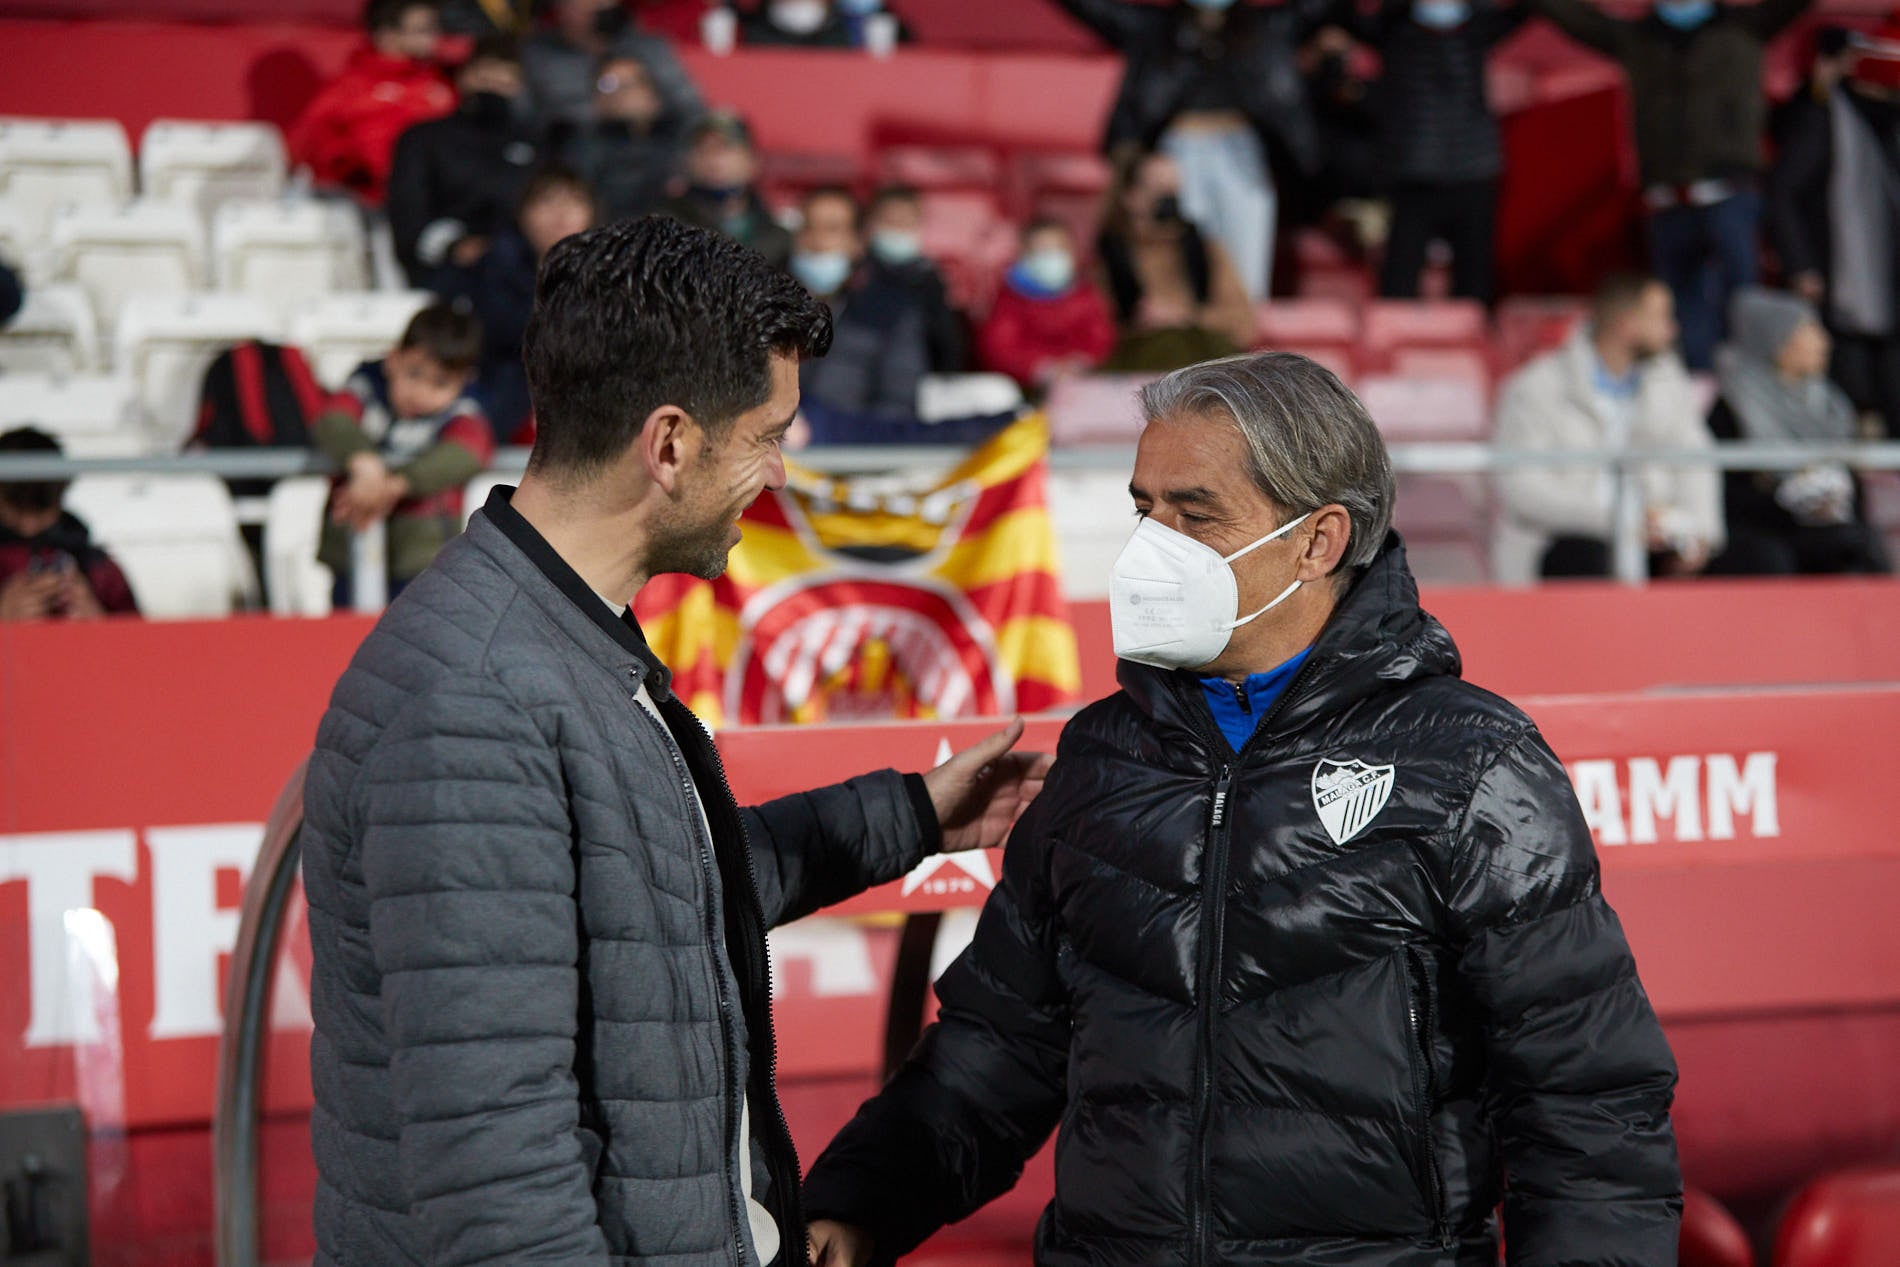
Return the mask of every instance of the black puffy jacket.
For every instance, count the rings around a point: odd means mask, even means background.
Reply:
[[[1289,690],[1237,757],[1219,733],[1193,676],[1122,664],[1123,691],[1084,710],[1065,728],[1049,783],[1016,830],[973,943],[938,983],[943,1012],[902,1071],[839,1135],[806,1180],[807,1213],[869,1227],[884,1262],[1007,1189],[1058,1122],[1055,1198],[1036,1231],[1038,1264],[1492,1265],[1497,1261],[1494,1209],[1502,1198],[1512,1265],[1674,1265],[1681,1184],[1668,1114],[1676,1070],[1615,916],[1600,894],[1593,845],[1562,767],[1521,711],[1463,681],[1450,635],[1423,611],[1396,537],[1344,600]]]

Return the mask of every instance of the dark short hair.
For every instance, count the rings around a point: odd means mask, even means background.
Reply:
[[[522,62],[520,43],[514,36],[506,34],[488,34],[476,40],[460,69],[465,69],[479,63],[502,63],[519,67]]]
[[[549,162],[535,171],[523,188],[516,206],[517,222],[529,207],[554,193],[570,193],[586,200],[599,215],[599,201],[595,190],[583,176],[573,169],[557,162]]]
[[[439,12],[441,0],[367,0],[363,16],[363,27],[372,35],[385,31],[399,28],[408,12],[419,7]]]
[[[1073,240],[1075,236],[1073,228],[1067,221],[1053,215],[1037,215],[1026,223],[1021,231],[1021,237],[1025,239],[1037,233],[1045,231],[1058,231]]]
[[[918,188],[907,184],[895,183],[881,186],[874,193],[868,205],[867,214],[874,214],[886,205],[897,203],[910,203],[922,206],[922,194]]]
[[[816,202],[823,199],[837,199],[845,201],[852,207],[854,225],[861,229],[865,221],[866,211],[850,188],[839,184],[827,184],[814,187],[806,191],[799,200],[799,208],[802,216]]]
[[[555,245],[541,265],[535,304],[524,341],[524,360],[538,428],[529,469],[570,476],[592,472],[624,453],[655,409],[672,404],[693,417],[711,436],[720,436],[738,416],[763,404],[771,396],[771,355],[823,356],[831,347],[832,327],[829,309],[757,253],[716,232],[654,215],[591,229]]]
[[[418,312],[407,325],[397,345],[399,350],[418,350],[452,372],[467,372],[475,369],[480,360],[483,344],[483,333],[480,320],[465,303],[434,303]]]
[[[1592,326],[1599,327],[1636,308],[1651,288],[1662,284],[1659,278],[1651,274],[1632,271],[1618,271],[1607,276],[1598,287],[1592,299],[1590,317]]]
[[[65,481],[35,481],[30,482],[0,483],[0,498],[18,510],[33,513],[54,509],[61,504],[66,488]],[[22,425],[0,435],[0,453],[39,453],[57,455],[63,454],[63,448],[53,436],[35,427]]]

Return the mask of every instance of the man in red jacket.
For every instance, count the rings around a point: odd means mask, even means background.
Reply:
[[[1088,279],[1079,277],[1074,242],[1066,225],[1052,219],[1037,219],[1025,228],[1022,253],[1005,277],[990,314],[979,332],[979,355],[984,368],[1010,375],[1030,390],[1045,389],[1062,374],[1085,372],[1098,366],[1112,349],[1117,334],[1108,307],[1099,290]]]
[[[383,204],[396,141],[412,125],[448,114],[455,107],[455,92],[434,59],[441,33],[438,0],[369,0],[364,17],[370,43],[355,52],[345,70],[310,102],[290,131],[288,141],[292,163],[310,169],[317,186],[345,189],[373,207]]]

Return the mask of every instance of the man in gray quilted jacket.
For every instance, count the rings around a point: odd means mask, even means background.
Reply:
[[[627,610],[640,586],[659,572],[719,575],[747,504],[786,479],[779,446],[796,412],[799,360],[824,355],[832,333],[826,309],[756,255],[712,232],[652,218],[590,231],[561,243],[545,259],[524,354],[540,431],[521,487],[500,490],[382,618],[337,686],[308,771],[303,851],[313,956],[317,1264],[328,1266],[499,1263],[802,1266],[808,1257],[796,1159],[775,1090],[765,930],[907,872],[932,850],[996,845],[1039,786],[1047,760],[1011,752],[1019,722],[923,776],[881,772],[751,809],[736,806],[707,733],[679,699]]]

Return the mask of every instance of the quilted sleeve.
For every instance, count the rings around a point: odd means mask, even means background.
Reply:
[[[942,843],[935,814],[921,776],[884,771],[742,810],[759,883],[761,903],[767,927],[776,927],[906,874]]]

